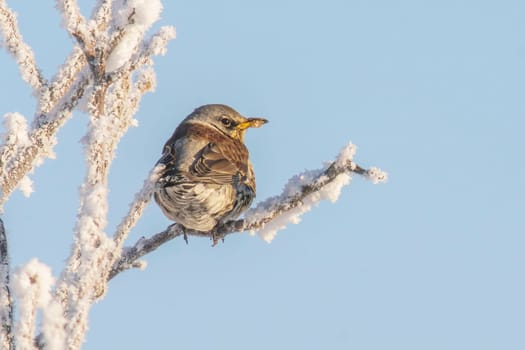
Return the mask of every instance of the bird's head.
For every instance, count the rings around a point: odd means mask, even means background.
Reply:
[[[248,128],[257,128],[268,122],[265,118],[248,118],[241,115],[231,107],[219,104],[210,104],[199,107],[187,117],[186,121],[196,122],[206,124],[229,136],[230,137],[244,142],[244,137],[245,133]]]

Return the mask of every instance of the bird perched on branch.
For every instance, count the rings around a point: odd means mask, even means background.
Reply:
[[[200,106],[184,119],[164,146],[163,153],[157,164],[164,164],[165,168],[155,186],[154,197],[164,214],[170,219],[189,229],[206,232],[211,230],[219,223],[235,219],[251,205],[256,193],[255,177],[244,140],[246,130],[251,127],[259,127],[268,121],[262,118],[246,118],[230,107],[218,104]]]

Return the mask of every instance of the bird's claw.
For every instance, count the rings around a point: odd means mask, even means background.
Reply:
[[[211,233],[212,245],[212,247],[216,247],[214,246],[218,245],[219,241],[223,241],[221,242],[224,243],[224,235],[218,233],[214,231],[214,232]]]

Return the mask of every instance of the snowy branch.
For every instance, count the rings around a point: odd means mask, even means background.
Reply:
[[[52,147],[55,142],[55,135],[58,130],[65,122],[70,117],[73,110],[83,95],[86,87],[89,81],[87,78],[81,78],[72,88],[70,93],[67,97],[63,98],[56,108],[49,115],[55,117],[42,116],[39,120],[40,126],[33,129],[29,136],[29,140],[28,145],[10,157],[5,154],[9,150],[5,147],[0,148],[0,157],[5,163],[0,164],[2,168],[0,182],[0,186],[2,190],[0,201],[0,209],[9,196],[27,174],[31,172],[36,165],[41,161],[43,156],[52,156]]]
[[[89,32],[86,20],[80,12],[80,9],[76,0],[56,0],[57,6],[62,16],[63,25],[66,29],[77,41],[83,50],[89,52],[93,53],[93,42],[91,33]]]
[[[135,67],[125,71],[115,79],[109,79],[104,72],[114,52],[107,54],[95,47],[96,57],[93,59],[85,52],[93,78],[93,87],[87,107],[90,118],[88,132],[84,138],[87,169],[84,183],[81,188],[79,213],[77,221],[74,246],[67,264],[67,268],[59,283],[58,294],[69,321],[66,325],[69,347],[78,348],[82,344],[87,328],[88,314],[93,300],[105,294],[108,271],[118,256],[123,240],[138,217],[131,217],[120,226],[115,241],[111,240],[104,231],[107,221],[108,206],[107,201],[107,178],[110,165],[114,158],[116,148],[121,138],[136,122],[133,118],[143,94],[151,90],[155,83],[155,76],[153,72],[145,68],[141,70]],[[140,198],[133,211],[141,211]],[[162,44],[167,45],[167,39]],[[148,57],[148,64],[152,58]],[[135,70],[138,74],[132,75]]]
[[[36,259],[32,259],[25,265],[16,270],[13,277],[13,284],[12,289],[18,303],[18,319],[15,329],[15,335],[19,349],[36,349],[36,343],[34,337],[36,329],[37,313],[38,308],[42,310],[42,319],[43,339],[46,344],[53,345],[52,349],[63,349],[65,345],[63,327],[64,325],[62,311],[53,300],[51,291],[54,285],[54,279],[48,266],[40,262]],[[58,323],[59,327],[62,331],[55,329]]]
[[[35,96],[39,94],[41,89],[46,83],[41,73],[36,64],[33,51],[30,46],[25,43],[19,30],[16,15],[8,6],[5,0],[0,0],[0,29],[1,37],[3,37],[3,44],[8,52],[12,55],[19,67],[21,76],[33,89]]]
[[[251,209],[245,214],[243,219],[231,221],[217,227],[209,232],[202,232],[185,229],[182,225],[176,224],[171,225],[163,231],[148,238],[142,237],[134,246],[125,248],[121,257],[113,266],[108,277],[111,279],[121,272],[131,268],[143,266],[138,260],[147,254],[154,251],[165,243],[181,235],[186,239],[187,235],[210,238],[215,246],[216,244],[230,234],[246,231],[255,232],[257,231],[262,238],[269,242],[274,237],[276,232],[284,228],[287,223],[297,223],[300,216],[309,210],[322,199],[337,200],[342,186],[348,184],[352,173],[361,175],[375,183],[380,183],[387,180],[387,174],[376,168],[365,169],[357,165],[351,160],[355,147],[351,144],[343,149],[338,158],[328,166],[322,169],[309,172],[293,177],[280,196],[270,198],[258,204],[255,208]]]
[[[8,246],[7,237],[3,221],[0,217],[0,320],[1,324],[0,333],[0,348],[8,350],[14,350],[13,320],[13,303],[10,284],[10,276]]]
[[[75,46],[67,59],[58,72],[53,78],[47,88],[42,93],[42,95],[38,102],[39,104],[33,125],[34,129],[40,127],[46,124],[49,119],[54,120],[58,118],[53,114],[49,115],[54,108],[55,111],[60,109],[58,105],[60,100],[69,95],[71,91],[75,91],[75,88],[71,89],[71,87],[75,82],[79,73],[84,69],[87,63],[84,53],[78,46]]]
[[[151,38],[142,45],[138,54],[136,55],[124,65],[118,63],[121,59],[119,55],[123,53],[117,52],[109,57],[110,59],[117,62],[111,62],[108,68],[108,73],[107,78],[109,82],[117,80],[123,75],[136,70],[145,65],[151,62],[151,56],[156,55],[164,55],[166,52],[166,46],[169,41],[175,38],[176,35],[175,28],[170,26],[165,26],[160,28],[159,32],[151,37]]]
[[[113,0],[98,0],[98,2],[94,8],[91,18],[93,19],[97,25],[97,29],[101,32],[107,29],[108,24],[111,19],[111,11]]]

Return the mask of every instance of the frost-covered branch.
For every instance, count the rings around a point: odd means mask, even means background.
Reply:
[[[176,36],[175,28],[170,26],[162,26],[158,33],[153,36],[141,46],[139,53],[126,63],[122,65],[121,62],[123,53],[116,51],[110,58],[111,60],[108,69],[109,73],[107,78],[110,82],[118,79],[123,75],[136,70],[147,64],[151,63],[151,56],[156,55],[164,55],[166,52],[166,44]]]
[[[174,28],[162,27],[158,33],[145,40],[145,33],[159,18],[162,7],[160,0],[98,0],[88,21],[82,14],[76,0],[55,0],[64,26],[77,43],[65,63],[49,84],[44,80],[36,66],[31,48],[22,40],[14,12],[7,7],[5,0],[0,0],[0,32],[5,47],[19,65],[23,77],[33,88],[37,106],[33,123],[28,127],[27,119],[19,113],[6,113],[4,123],[5,131],[0,148],[0,210],[15,188],[25,188],[29,194],[31,187],[27,176],[47,157],[52,158],[57,131],[79,106],[81,100],[87,101],[80,107],[89,114],[90,121],[86,135],[83,140],[85,146],[86,172],[85,180],[80,189],[80,203],[72,252],[52,298],[49,291],[54,282],[44,285],[40,282],[47,273],[40,263],[31,262],[16,273],[15,294],[20,306],[16,328],[16,342],[22,348],[30,349],[35,347],[79,349],[85,336],[89,309],[94,300],[104,294],[110,268],[120,256],[121,246],[147,203],[155,178],[153,174],[143,193],[138,195],[127,216],[112,239],[104,232],[107,221],[108,172],[120,140],[130,127],[137,124],[133,117],[144,94],[155,87],[155,74],[152,68],[152,55],[165,54],[167,42],[174,38]],[[13,306],[9,292],[9,268],[7,256],[7,241],[4,231],[0,237],[5,257],[1,273],[2,331],[2,348],[10,348],[6,344],[14,346],[13,333]],[[36,311],[41,308],[41,331],[34,342],[36,329]]]
[[[42,319],[43,341],[53,349],[63,349],[65,344],[64,329],[64,319],[62,311],[58,305],[53,300],[51,291],[54,285],[54,279],[52,276],[50,268],[36,259],[33,259],[25,265],[16,270],[13,277],[13,293],[17,300],[18,320],[15,327],[15,334],[17,345],[20,349],[36,349],[36,343],[34,338],[36,329],[37,313],[38,308],[42,310]]]
[[[16,15],[8,6],[5,0],[0,0],[0,31],[3,38],[2,44],[11,55],[12,55],[19,67],[21,76],[33,89],[35,96],[39,94],[41,89],[46,83],[41,73],[36,64],[33,51],[30,46],[25,43],[19,30]]]
[[[99,0],[93,10],[91,17],[95,22],[99,31],[103,31],[107,29],[108,24],[111,19],[111,12],[113,1],[111,0]]]
[[[212,238],[214,245],[229,234],[246,231],[257,232],[261,238],[269,242],[273,239],[276,233],[290,223],[298,223],[301,215],[308,211],[321,200],[326,199],[335,202],[339,196],[342,187],[350,182],[352,173],[361,175],[375,183],[380,183],[387,180],[387,174],[376,168],[364,169],[352,161],[356,146],[350,144],[342,150],[337,159],[324,168],[306,172],[291,178],[285,187],[281,195],[262,201],[254,208],[246,212],[243,219],[228,222],[209,232],[202,232],[185,229],[181,224],[172,224],[163,231],[148,238],[142,238],[131,247],[125,248],[121,257],[114,265],[109,275],[109,280],[119,273],[130,268],[143,266],[138,260],[145,255],[155,250],[165,243],[181,235],[186,238],[187,235]]]
[[[3,221],[0,217],[0,320],[1,324],[0,333],[0,348],[8,350],[14,350],[13,320],[14,313],[13,310],[13,303],[10,284],[10,269],[7,237]]]
[[[89,52],[93,53],[93,42],[91,33],[89,32],[86,20],[80,11],[80,9],[76,0],[56,0],[57,7],[61,14],[64,28],[76,39],[83,50]]]
[[[107,221],[108,204],[107,199],[107,179],[109,172],[109,166],[112,162],[117,145],[128,128],[134,123],[132,117],[136,110],[137,104],[130,100],[131,82],[128,76],[118,81],[109,89],[105,89],[104,99],[99,98],[99,90],[95,87],[90,105],[90,121],[89,130],[83,141],[85,145],[85,154],[87,166],[85,181],[80,190],[80,206],[76,228],[75,241],[66,272],[61,280],[60,293],[66,303],[66,313],[70,321],[67,325],[68,342],[72,348],[77,348],[81,345],[87,329],[87,318],[92,301],[105,292],[107,263],[108,255],[114,251],[115,246],[113,242],[104,232]]]
[[[115,1],[99,1],[93,14],[98,25],[88,30],[85,18],[81,15],[76,0],[58,0],[57,4],[63,16],[64,25],[79,42],[79,46],[73,47],[73,52],[50,84],[39,86],[38,103],[37,112],[30,131],[29,141],[25,147],[18,147],[16,153],[4,146],[0,151],[0,155],[2,175],[0,179],[0,208],[20,182],[27,179],[26,175],[32,172],[35,166],[40,164],[45,157],[53,158],[52,148],[56,142],[55,137],[56,133],[69,117],[79,101],[83,96],[90,80],[94,78],[94,88],[97,93],[97,105],[102,109],[108,87],[119,79],[138,71],[149,72],[144,66],[151,64],[151,56],[165,53],[167,42],[174,38],[174,28],[164,26],[158,33],[138,46],[140,37],[135,34],[144,35],[145,31],[158,19],[162,6],[159,1],[131,0],[122,1],[121,7],[113,20],[121,25],[123,32],[129,31],[134,33],[138,43],[130,46],[125,37],[120,37],[114,50],[108,50],[103,31],[107,29],[111,14],[111,9]],[[4,0],[0,0],[0,17],[5,41],[14,42],[8,48],[15,57],[22,57],[26,64],[34,63],[30,49],[21,39],[14,14],[7,6]],[[117,74],[105,74],[107,70],[107,60],[122,64]],[[154,85],[154,79],[149,79],[149,84],[140,84],[140,91],[150,91]],[[89,61],[92,77],[81,73]],[[95,49],[93,41],[101,46]],[[26,69],[32,72],[40,72],[36,69]],[[100,39],[95,41],[94,36]]]
[[[71,53],[67,58],[65,62],[49,84],[47,89],[43,90],[41,97],[38,102],[37,112],[33,124],[33,128],[38,128],[44,126],[50,120],[54,120],[59,119],[52,112],[53,110],[57,111],[60,110],[59,105],[62,99],[71,94],[71,91],[75,91],[75,88],[71,88],[78,79],[78,75],[85,67],[87,63],[84,53],[79,46],[74,46]]]
[[[30,130],[24,130],[28,137],[23,143],[17,143],[16,148],[6,142],[0,148],[0,186],[2,190],[0,197],[0,208],[17,186],[22,188],[28,186],[19,186],[29,182],[27,175],[32,172],[35,166],[40,164],[44,157],[54,158],[52,148],[56,142],[55,136],[59,129],[71,115],[78,102],[82,97],[88,82],[87,76],[78,77],[86,62],[84,56],[78,48],[74,48],[72,53],[57,75],[47,84],[36,67],[31,49],[23,41],[19,32],[15,14],[8,8],[4,0],[0,0],[0,24],[2,24],[2,35],[8,50],[15,58],[19,64],[23,78],[33,86],[38,107]],[[12,113],[19,116],[18,126],[26,125],[25,117]],[[3,139],[12,138],[9,130]],[[18,128],[17,136],[22,134],[22,129]]]
[[[114,241],[117,246],[117,251],[121,250],[124,241],[133,227],[135,226],[143,212],[149,202],[156,182],[160,176],[160,167],[155,167],[151,172],[147,179],[144,182],[142,189],[135,195],[135,199],[131,204],[127,215],[126,215],[118,226],[113,238]]]
[[[90,118],[89,130],[84,139],[87,168],[85,180],[80,192],[80,206],[73,249],[67,264],[67,268],[59,283],[58,294],[69,321],[67,325],[68,345],[72,348],[77,348],[81,345],[87,329],[87,322],[89,310],[94,299],[101,297],[105,292],[109,270],[118,256],[122,242],[129,231],[128,225],[134,224],[135,219],[131,218],[120,226],[115,241],[111,240],[104,231],[107,221],[107,191],[107,179],[110,165],[114,158],[116,149],[121,138],[136,122],[133,118],[143,94],[151,90],[155,84],[155,76],[152,70],[144,68],[132,76],[132,71],[125,72],[115,80],[110,80],[99,71],[108,66],[105,60],[111,58],[112,52],[108,58],[103,53],[94,60],[89,62],[94,80],[92,92],[88,105],[88,111]],[[141,210],[138,202],[136,210]]]
[[[5,153],[10,151],[4,146],[0,148],[0,158],[3,162],[1,171],[0,186],[2,190],[0,200],[0,209],[14,189],[18,186],[21,180],[46,156],[53,157],[52,147],[56,142],[55,137],[56,133],[69,117],[83,95],[86,87],[89,81],[87,78],[82,78],[72,87],[70,94],[62,99],[58,105],[50,114],[56,118],[41,117],[39,120],[40,126],[32,130],[29,135],[29,140],[26,146],[21,149],[10,156]]]

